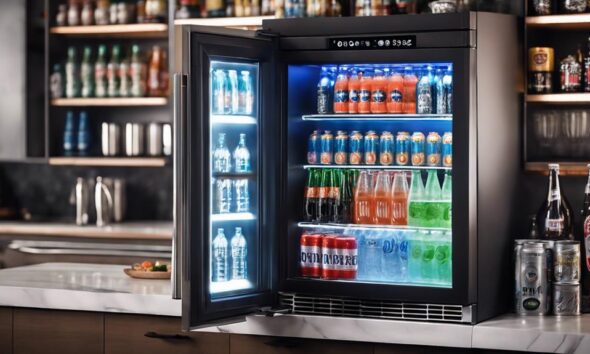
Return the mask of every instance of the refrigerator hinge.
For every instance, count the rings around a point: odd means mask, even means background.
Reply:
[[[279,306],[277,307],[263,307],[258,309],[256,313],[256,314],[261,315],[263,315],[267,317],[274,317],[278,315],[282,315],[289,314],[291,311],[291,307],[285,306]]]

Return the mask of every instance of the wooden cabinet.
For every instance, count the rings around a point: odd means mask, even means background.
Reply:
[[[220,333],[186,333],[181,331],[181,318],[134,315],[105,314],[105,354],[137,354],[154,353],[181,354],[189,353],[200,354],[228,354],[230,342],[229,335]]]
[[[13,349],[13,354],[77,354],[81,353],[90,354],[102,354],[104,350],[104,315],[100,313],[24,309],[14,308]]]
[[[368,343],[350,342],[309,339],[259,336],[239,335],[231,335],[230,340],[230,354],[307,354],[311,353],[332,354],[373,354],[373,344]]]
[[[374,354],[463,354],[472,353],[472,349],[464,348],[450,348],[440,347],[424,346],[402,345],[397,345],[393,344],[389,345],[381,344],[376,344]]]
[[[0,353],[12,353],[12,336],[13,314],[13,308],[8,308],[0,307]]]

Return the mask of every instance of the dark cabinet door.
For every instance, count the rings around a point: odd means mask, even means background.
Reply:
[[[373,344],[369,343],[336,341],[298,338],[274,337],[259,336],[239,335],[231,335],[231,354],[306,354],[311,353],[334,354],[373,354]]]
[[[13,330],[14,354],[77,354],[81,353],[88,354],[102,354],[104,350],[104,314],[96,313],[69,311],[37,310],[27,309],[14,309],[14,326]]]
[[[12,353],[12,339],[13,309],[11,308],[0,308],[0,353]]]

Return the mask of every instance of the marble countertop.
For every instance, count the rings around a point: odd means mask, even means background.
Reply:
[[[0,306],[8,306],[89,311],[130,313],[156,315],[181,316],[181,302],[171,298],[171,280],[153,280],[133,279],[124,274],[123,269],[129,266],[119,265],[108,265],[73,263],[45,263],[41,264],[0,270]]]

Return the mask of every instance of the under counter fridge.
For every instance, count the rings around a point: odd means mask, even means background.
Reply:
[[[267,20],[259,31],[193,26],[177,26],[174,101],[176,138],[175,287],[182,299],[185,330],[238,321],[254,313],[476,323],[508,310],[512,291],[510,230],[519,170],[518,47],[517,18],[506,15],[472,12],[468,13],[411,15],[370,18],[320,18]]]

